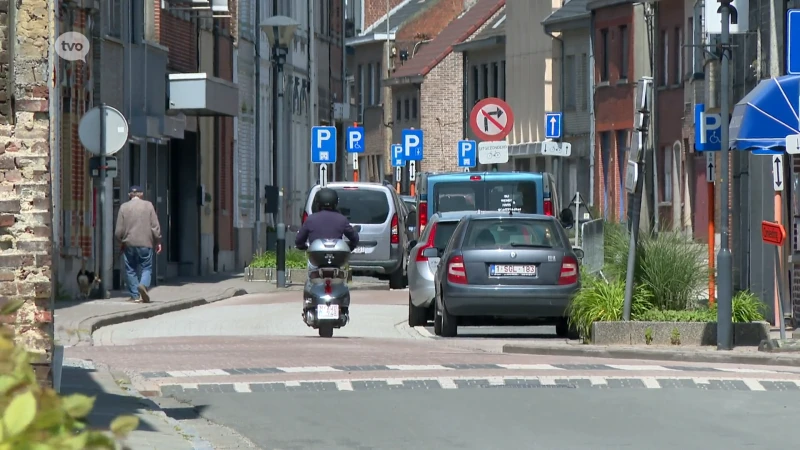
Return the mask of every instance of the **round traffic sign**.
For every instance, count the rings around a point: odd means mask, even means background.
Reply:
[[[127,143],[129,130],[127,121],[120,111],[114,108],[106,105],[102,105],[91,109],[84,114],[79,124],[79,138],[83,146],[91,153],[96,156],[100,156],[101,150],[101,109],[104,113],[105,143],[105,155],[112,155],[117,152]]]
[[[504,139],[511,132],[514,122],[514,115],[512,109],[506,102],[501,99],[492,97],[484,99],[477,103],[473,108],[470,115],[470,126],[476,137],[485,141],[496,141]]]

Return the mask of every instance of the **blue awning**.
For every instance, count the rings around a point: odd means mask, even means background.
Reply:
[[[762,81],[739,102],[735,105],[730,124],[730,148],[741,150],[764,149],[784,148],[786,135],[800,134],[800,115],[798,115],[798,103],[800,103],[800,75],[787,75]]]

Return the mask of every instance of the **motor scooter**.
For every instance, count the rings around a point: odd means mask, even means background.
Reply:
[[[309,271],[307,280],[304,286],[303,320],[310,327],[317,329],[320,337],[332,337],[334,329],[346,326],[349,321],[350,292],[347,284],[348,272],[345,268],[352,252],[346,240],[340,239],[318,239],[311,243],[307,250],[307,256],[309,260],[318,269]]]

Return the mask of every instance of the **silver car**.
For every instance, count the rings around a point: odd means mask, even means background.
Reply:
[[[409,307],[408,320],[409,326],[421,326],[433,319],[433,301],[435,294],[434,277],[439,261],[438,255],[443,252],[461,218],[465,215],[475,213],[472,211],[461,211],[434,214],[430,219],[419,241],[409,241],[408,265],[407,270],[409,293]]]
[[[336,191],[339,197],[338,211],[344,214],[359,234],[360,242],[349,261],[349,265],[354,275],[365,275],[389,280],[390,288],[401,289],[405,287],[404,264],[407,241],[405,208],[396,192],[390,187],[377,183],[349,182],[328,183],[327,187]],[[303,219],[319,210],[315,199],[320,186],[315,185],[309,193]]]

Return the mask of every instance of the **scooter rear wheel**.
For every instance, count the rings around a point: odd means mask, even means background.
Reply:
[[[328,324],[324,324],[319,326],[318,330],[320,338],[321,337],[330,338],[334,335],[333,334],[334,329],[332,325]]]

